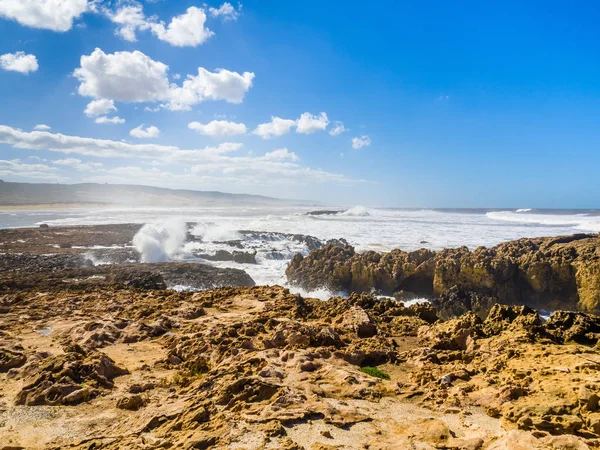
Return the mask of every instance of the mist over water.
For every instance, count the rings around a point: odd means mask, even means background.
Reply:
[[[502,242],[519,238],[600,232],[600,215],[599,211],[539,210],[526,208],[509,210],[418,210],[365,208],[361,206],[350,208],[327,208],[342,211],[336,214],[318,215],[306,215],[315,208],[297,207],[222,207],[204,208],[116,208],[91,210],[37,211],[15,211],[0,213],[0,227],[36,226],[43,222],[53,226],[128,223],[145,224],[132,242],[144,262],[183,261],[200,261],[220,267],[232,267],[244,270],[259,284],[286,284],[285,268],[295,253],[308,254],[309,249],[306,243],[283,236],[279,233],[310,235],[322,240],[344,238],[359,251],[373,250],[386,252],[396,247],[408,251],[425,247],[433,250],[464,245],[472,249],[481,246],[492,246]],[[221,250],[255,253],[256,264],[246,264],[229,261],[205,261],[198,254],[212,255]],[[321,298],[327,298],[335,293],[324,291],[309,294]],[[188,230],[194,239],[186,240]]]

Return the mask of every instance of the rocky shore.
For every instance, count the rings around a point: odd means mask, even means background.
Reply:
[[[242,270],[222,269],[195,263],[177,263],[93,265],[78,243],[128,246],[132,230],[110,226],[93,237],[84,238],[85,230],[35,230],[9,231],[0,232],[4,252],[0,257],[0,449],[285,449],[289,450],[374,449],[454,449],[459,450],[600,449],[600,317],[589,313],[556,311],[546,320],[529,306],[515,305],[527,297],[504,301],[526,279],[539,304],[567,293],[564,305],[581,305],[581,297],[593,298],[593,280],[597,236],[514,241],[491,249],[358,255],[342,240],[314,250],[305,258],[295,258],[287,273],[298,281],[368,291],[372,288],[400,296],[440,292],[435,303],[406,306],[400,301],[359,293],[323,301],[292,294],[281,286],[256,286]],[[66,234],[64,246],[45,241],[43,233]],[[196,281],[199,292],[179,292],[168,288]]]
[[[377,291],[385,295],[395,295],[402,299],[408,296],[423,296],[433,299],[445,318],[472,311],[484,318],[493,304],[526,305],[541,310],[552,311],[561,309],[600,313],[600,238],[596,235],[581,234],[572,236],[515,240],[490,248],[481,247],[471,251],[465,247],[434,252],[426,249],[409,252],[394,250],[388,253],[365,252],[357,253],[351,245],[330,244],[312,252],[305,258],[297,254],[286,270],[289,281],[306,289],[325,287],[336,291],[357,292]]]

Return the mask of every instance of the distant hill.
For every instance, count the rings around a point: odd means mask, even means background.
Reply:
[[[172,189],[138,185],[126,185],[87,183],[73,184],[27,183],[7,182],[0,180],[0,206],[34,205],[53,204],[95,204],[141,206],[176,206],[241,205],[319,205],[316,201],[288,200],[256,195],[242,194],[233,194],[214,191],[203,191]]]

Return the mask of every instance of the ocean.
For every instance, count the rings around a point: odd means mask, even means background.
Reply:
[[[315,207],[223,207],[197,208],[116,208],[49,211],[0,211],[0,228],[37,226],[43,222],[52,226],[127,223],[151,224],[142,230],[136,238],[135,245],[149,261],[169,260],[202,261],[221,267],[236,267],[244,270],[259,284],[285,284],[285,267],[295,253],[308,254],[309,249],[306,243],[275,233],[311,235],[321,240],[344,238],[359,251],[373,250],[382,252],[397,248],[409,251],[420,248],[436,250],[453,247],[466,246],[473,249],[479,246],[492,246],[499,243],[520,238],[600,232],[600,210],[474,209],[406,209],[384,208],[326,208],[344,212],[328,215],[308,215]],[[204,261],[198,254],[213,254],[219,250],[256,252],[256,264],[247,264],[228,261]],[[192,234],[201,238],[202,242],[186,242],[185,223],[194,223]],[[333,294],[327,291],[307,293],[302,294],[325,298]],[[239,232],[244,230],[262,233]]]

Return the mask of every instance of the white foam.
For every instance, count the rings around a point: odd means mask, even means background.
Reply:
[[[201,237],[203,241],[211,242],[220,241],[228,241],[241,239],[241,236],[234,226],[226,223],[222,223],[218,225],[214,224],[208,224],[198,223],[191,229],[191,234],[195,236]]]
[[[140,253],[142,262],[163,262],[171,260],[182,250],[186,239],[187,229],[185,221],[178,219],[168,219],[158,223],[150,223],[143,226],[133,238],[133,244],[136,250]]]
[[[577,231],[600,232],[600,216],[590,216],[578,214],[527,214],[525,215],[510,211],[495,211],[486,213],[487,217],[494,220],[532,225],[540,225],[556,227],[570,227]],[[556,233],[548,233],[549,236]]]
[[[366,208],[362,206],[355,206],[340,214],[343,216],[366,217],[371,215],[370,214]]]
[[[522,209],[517,209],[516,212],[519,213],[523,213],[532,211],[532,209],[530,208],[520,208]]]

